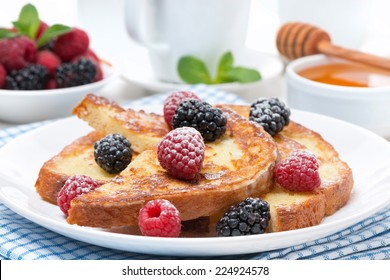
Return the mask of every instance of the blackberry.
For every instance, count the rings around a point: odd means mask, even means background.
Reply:
[[[94,155],[96,163],[103,169],[107,172],[111,174],[116,174],[125,169],[132,160],[132,154],[131,143],[123,136],[119,134],[111,134],[98,141],[94,145]]]
[[[218,236],[226,237],[227,236],[235,236],[256,234],[260,234],[264,233],[268,225],[270,218],[270,213],[269,204],[259,198],[247,198],[242,202],[236,205],[230,207],[229,211],[225,212],[222,218],[217,222],[216,229]]]
[[[224,134],[226,130],[227,118],[220,109],[212,107],[211,105],[205,102],[193,99],[183,101],[178,107],[172,119],[172,128],[187,127],[192,127],[199,131],[203,138],[205,142],[209,142],[214,141],[220,137]]]
[[[259,124],[263,127],[265,131],[269,133],[271,136],[275,136],[279,132],[289,123],[289,118],[291,113],[289,108],[282,102],[277,98],[272,98],[268,99],[259,99],[251,104],[250,113],[250,120]]]
[[[73,87],[91,83],[95,81],[97,76],[97,67],[95,63],[91,60],[86,58],[80,58],[77,62],[69,63],[62,63],[56,70],[55,75],[55,79],[59,88]]]
[[[12,90],[41,90],[45,88],[45,86],[49,79],[49,72],[47,68],[41,65],[35,64],[31,64],[25,68],[18,70],[13,70],[7,75],[6,80],[5,88]]]
[[[50,40],[45,44],[41,47],[40,46],[39,50],[46,50],[53,51],[54,47],[54,40],[52,39]]]

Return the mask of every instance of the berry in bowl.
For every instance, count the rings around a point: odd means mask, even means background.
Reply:
[[[13,28],[0,28],[0,121],[14,123],[24,123],[62,117],[70,115],[72,109],[86,93],[97,91],[110,80],[114,77],[114,68],[112,64],[99,58],[97,54],[90,48],[90,40],[88,34],[82,29],[75,27],[70,27],[60,24],[49,25],[40,19],[36,8],[29,3],[22,8],[18,20],[13,22]]]

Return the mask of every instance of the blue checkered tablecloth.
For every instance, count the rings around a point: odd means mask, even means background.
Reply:
[[[80,259],[95,260],[158,259],[174,259],[170,257],[161,257],[114,250],[92,245],[71,239],[55,233],[32,222],[18,215],[0,203],[0,259]],[[291,247],[256,254],[218,257],[218,259],[327,259],[390,259],[390,205],[370,217],[348,228],[329,236],[310,242]],[[211,103],[227,103],[236,104],[245,103],[238,96],[204,86],[198,86],[192,88],[201,98]],[[51,121],[22,125],[0,130],[0,147],[19,135],[50,122]],[[162,104],[167,94],[161,94],[133,101],[126,105],[141,107],[153,104]]]

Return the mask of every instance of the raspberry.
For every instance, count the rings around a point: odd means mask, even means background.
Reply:
[[[72,63],[62,63],[56,70],[55,75],[55,79],[58,86],[60,88],[72,87],[91,83],[95,81],[97,76],[97,68],[95,63],[91,59],[81,58],[78,62]]]
[[[183,179],[193,179],[198,174],[202,167],[204,158],[205,146],[201,134],[193,128],[187,127],[171,130],[159,143],[157,153],[159,162],[163,168],[167,170],[167,172],[176,178]]]
[[[279,132],[289,123],[289,117],[291,113],[289,108],[282,102],[277,98],[271,98],[267,99],[261,98],[251,104],[250,113],[250,120],[259,124],[263,127],[265,131],[269,133],[272,136],[276,135]]]
[[[45,87],[45,89],[55,89],[57,88],[57,84],[55,80],[56,79],[50,79],[47,83]]]
[[[24,49],[24,55],[25,59],[29,62],[33,62],[36,60],[37,52],[36,43],[32,40],[29,38],[25,36],[18,36],[17,39],[22,49]]]
[[[314,154],[302,150],[294,152],[288,157],[276,165],[275,170],[275,179],[277,183],[288,190],[293,191],[312,191],[320,186],[321,182],[318,169],[319,169],[319,164]]]
[[[199,131],[205,141],[209,142],[214,141],[219,138],[224,134],[226,130],[227,118],[220,109],[213,107],[208,103],[192,99],[181,102],[176,110],[174,115],[172,119],[172,128],[185,127],[192,127]]]
[[[79,55],[83,54],[88,50],[89,44],[89,38],[86,32],[82,30],[77,28],[73,28],[71,32],[62,35],[57,38],[54,44],[54,52],[64,61],[69,61]]]
[[[172,129],[171,122],[176,110],[180,104],[180,103],[184,101],[184,100],[195,99],[200,101],[201,100],[195,93],[187,91],[181,91],[177,92],[172,93],[165,99],[164,104],[164,111],[163,109],[165,122],[167,123],[168,127]]]
[[[51,77],[53,77],[57,68],[61,63],[61,61],[59,57],[55,54],[52,52],[48,50],[43,50],[38,52],[37,57],[36,63],[45,67],[49,70],[49,73]]]
[[[216,228],[218,236],[226,237],[227,236],[236,236],[245,235],[260,234],[264,233],[268,225],[270,218],[270,208],[268,203],[264,201],[259,198],[247,198],[242,202],[234,206],[231,206],[230,208],[217,223]]]
[[[103,169],[110,174],[114,174],[118,173],[123,170],[128,166],[132,159],[132,154],[131,143],[123,136],[119,134],[111,134],[98,141],[94,145],[94,155],[96,163]]]
[[[4,86],[6,81],[6,74],[7,74],[5,69],[3,65],[1,63],[0,65],[0,88],[1,90]]]
[[[26,67],[29,63],[34,61],[36,58],[36,47],[35,42],[28,38],[23,36],[17,36],[19,37],[8,39],[0,39],[0,63],[4,66],[7,71],[15,70],[19,70]]]
[[[100,185],[98,182],[87,176],[83,175],[76,175],[69,177],[66,181],[64,185],[58,194],[57,203],[60,208],[65,215],[68,215],[68,211],[71,206],[71,200],[78,196],[89,192],[99,187]]]
[[[146,236],[167,237],[177,237],[180,235],[181,227],[181,220],[180,213],[172,203],[167,200],[161,199],[158,199],[147,202],[140,211],[138,221],[139,227],[142,234]]]

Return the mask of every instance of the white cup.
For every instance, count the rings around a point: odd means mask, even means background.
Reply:
[[[182,83],[177,71],[177,63],[182,56],[189,55],[195,56],[205,62],[211,75],[215,73],[219,58],[227,51],[238,52],[244,48],[247,32],[250,6],[251,0],[125,0],[126,25],[128,33],[133,39],[147,48],[149,52],[150,59],[156,78],[162,81]]]

